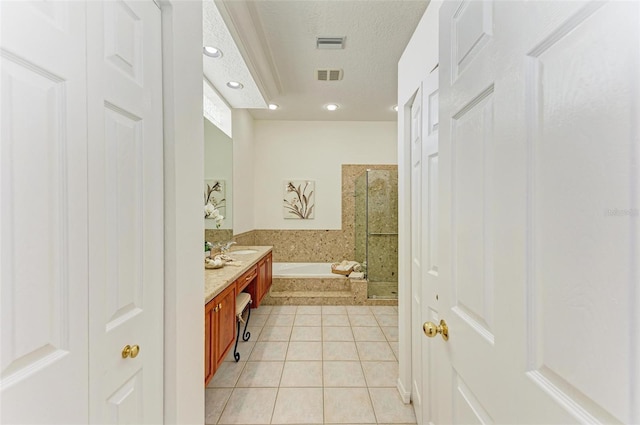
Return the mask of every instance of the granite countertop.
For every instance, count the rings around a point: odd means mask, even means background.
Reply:
[[[228,264],[221,268],[217,269],[205,269],[205,275],[204,298],[205,304],[207,303],[232,283],[252,266],[257,263],[260,258],[272,251],[272,246],[233,246],[233,248],[226,254],[242,263],[240,266],[236,266]],[[234,251],[244,250],[245,249],[252,249],[258,252],[249,254],[234,254]]]

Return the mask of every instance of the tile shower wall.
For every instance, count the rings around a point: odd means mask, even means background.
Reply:
[[[356,210],[355,194],[357,177],[365,173],[367,169],[378,170],[397,170],[397,165],[351,164],[342,164],[342,230],[278,230],[260,229],[242,233],[233,237],[239,245],[273,245],[273,262],[333,262],[355,258],[355,232],[356,222],[355,218]],[[393,269],[397,271],[397,247],[395,257],[396,263]]]

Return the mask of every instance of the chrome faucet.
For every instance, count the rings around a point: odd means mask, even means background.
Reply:
[[[235,241],[229,241],[225,243],[221,243],[220,246],[221,253],[224,254],[228,251],[233,244],[237,244],[236,243]]]

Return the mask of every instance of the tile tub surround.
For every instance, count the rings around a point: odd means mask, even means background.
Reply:
[[[397,332],[385,332],[388,323],[397,323],[397,307],[339,306],[261,306],[252,312],[252,319],[260,317],[250,328],[252,340],[238,344],[242,353],[241,362],[236,363],[230,354],[205,390],[206,408],[205,423],[209,425],[246,424],[396,424],[416,424],[413,407],[402,403],[396,388],[398,373],[398,344],[393,337]],[[269,323],[279,322],[283,316],[291,316],[285,323],[291,323],[274,333]]]
[[[239,277],[261,258],[272,250],[272,246],[234,246],[228,254],[233,258],[243,263],[239,266],[226,265],[219,269],[205,269],[205,283],[204,298],[205,304],[211,300]],[[257,252],[253,254],[243,255],[234,255],[232,251],[241,249],[255,249]]]
[[[337,275],[331,278],[295,277],[273,277],[272,288],[260,304],[283,306],[296,305],[325,306],[397,306],[397,299],[382,299],[368,298],[368,281],[359,279],[352,279]]]
[[[238,244],[249,245],[273,245],[273,262],[337,262],[347,259],[355,259],[355,194],[356,178],[368,169],[377,170],[397,170],[397,165],[363,164],[342,164],[342,225],[340,230],[280,230],[258,229],[233,236]]]

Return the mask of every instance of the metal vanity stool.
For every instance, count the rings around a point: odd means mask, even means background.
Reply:
[[[234,350],[234,358],[237,363],[240,359],[240,353],[237,352],[237,349],[240,336],[240,331],[241,323],[245,324],[243,333],[242,338],[245,342],[249,340],[251,335],[247,330],[248,322],[250,318],[250,306],[252,302],[251,296],[248,293],[242,292],[236,297],[236,307],[237,329],[237,335]],[[243,318],[243,314],[246,309],[247,311],[247,317],[246,322]]]

